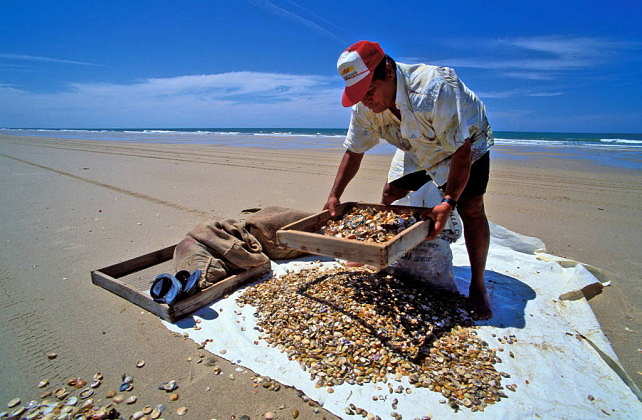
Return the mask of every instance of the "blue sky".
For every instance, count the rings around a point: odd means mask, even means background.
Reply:
[[[464,82],[484,100],[494,130],[616,132],[642,132],[642,7],[639,1],[581,2],[463,1],[459,2],[254,0],[218,1],[5,1],[0,2],[0,127],[315,127],[338,128],[347,126],[350,111],[340,106],[341,79],[336,75],[336,58],[346,46],[363,38],[380,42],[386,52],[401,62],[423,62],[454,67]]]

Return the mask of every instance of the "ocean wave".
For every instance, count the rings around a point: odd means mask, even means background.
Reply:
[[[519,145],[542,146],[558,146],[565,147],[588,148],[611,148],[642,147],[642,140],[618,139],[601,139],[599,142],[595,140],[585,140],[575,139],[555,140],[533,139],[515,139],[495,138],[494,140],[496,145]]]
[[[600,139],[600,142],[607,143],[612,143],[631,144],[642,144],[642,140],[625,139],[613,138],[610,138],[606,139]]]
[[[505,145],[508,144],[514,144],[535,145],[572,145],[568,141],[560,140],[548,140],[526,139],[515,139],[495,138],[494,140],[495,144]]]
[[[43,132],[52,132],[56,133],[60,132],[81,133],[85,132],[88,133],[99,133],[108,132],[112,130],[102,130],[80,129],[36,129],[32,131]],[[25,131],[30,131],[30,129],[25,129]]]
[[[346,136],[341,134],[339,135],[332,134],[312,133],[303,133],[281,132],[273,132],[269,133],[260,132],[256,133],[241,133],[246,134],[257,136],[270,136],[293,137],[340,137],[342,138]]]
[[[248,134],[252,134],[250,133],[243,133],[234,131],[226,132],[222,132],[211,131],[207,132],[203,132],[207,134],[224,135],[237,135]]]

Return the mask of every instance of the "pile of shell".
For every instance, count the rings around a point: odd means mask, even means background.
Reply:
[[[41,400],[33,400],[24,405],[18,406],[22,402],[18,398],[11,400],[7,406],[15,411],[8,413],[0,413],[0,419],[4,417],[26,419],[101,419],[117,419],[121,416],[112,404],[99,405],[91,398],[94,394],[94,388],[100,387],[103,377],[101,373],[96,373],[88,387],[87,382],[81,378],[71,378],[65,382],[68,387],[63,386],[44,392],[41,396]],[[38,388],[45,388],[49,386],[49,380],[43,380],[38,383]]]
[[[345,214],[340,220],[330,220],[321,228],[319,233],[326,235],[335,237],[370,242],[386,242],[391,239],[396,235],[418,221],[418,217],[409,211],[395,212],[391,210],[382,211],[374,208],[356,208]]]
[[[255,307],[258,327],[266,341],[299,362],[319,387],[329,387],[327,392],[333,392],[332,386],[345,383],[359,384],[399,379],[405,375],[415,387],[424,387],[443,394],[454,409],[464,406],[477,412],[507,396],[502,392],[501,377],[509,375],[497,371],[494,366],[498,361],[494,350],[478,337],[462,296],[414,286],[388,273],[374,273],[361,269],[340,268],[324,271],[314,268],[271,279],[247,289],[237,302]]]
[[[111,400],[106,403],[101,403],[96,394],[103,381],[103,373],[97,372],[90,381],[77,377],[70,378],[61,385],[53,385],[45,378],[36,385],[44,391],[40,396],[40,400],[32,400],[22,406],[19,398],[12,399],[7,405],[11,412],[0,412],[0,418],[57,420],[86,419],[98,420],[105,419],[122,419],[121,415],[114,405],[122,403],[133,406],[139,400],[135,395],[125,396],[125,393],[133,389],[133,377],[123,374],[119,391],[109,390],[104,397]],[[136,420],[160,419],[166,407],[159,403],[156,407],[146,406],[131,415],[131,419]],[[179,387],[174,380],[160,385],[159,389],[169,392]],[[176,410],[178,415],[183,415],[187,412],[187,408],[181,407]],[[138,361],[137,367],[144,367],[144,361]]]

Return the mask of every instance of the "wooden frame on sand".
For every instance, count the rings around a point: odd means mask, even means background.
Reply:
[[[228,293],[270,271],[270,263],[259,266],[228,277],[195,294],[177,302],[172,306],[156,302],[151,297],[148,290],[138,290],[122,278],[134,273],[171,260],[176,244],[168,247],[119,263],[106,267],[91,271],[91,279],[92,283],[109,291],[148,311],[171,323],[180,319]]]

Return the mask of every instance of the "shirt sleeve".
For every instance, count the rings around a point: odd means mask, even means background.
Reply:
[[[379,142],[379,136],[374,126],[366,114],[366,111],[361,109],[357,106],[352,107],[352,115],[348,131],[343,146],[349,151],[357,153],[363,153],[377,145]]]
[[[469,90],[452,69],[443,66],[440,70],[443,79],[440,84],[433,107],[432,118],[436,136],[445,150],[454,153],[469,137],[474,142],[480,139],[486,139],[491,135],[484,105],[471,90]]]
[[[462,118],[460,94],[458,87],[453,87],[453,83],[447,81],[443,81],[435,98],[432,115],[433,126],[435,134],[443,149],[454,153],[459,147],[463,145],[467,137],[468,131]]]

